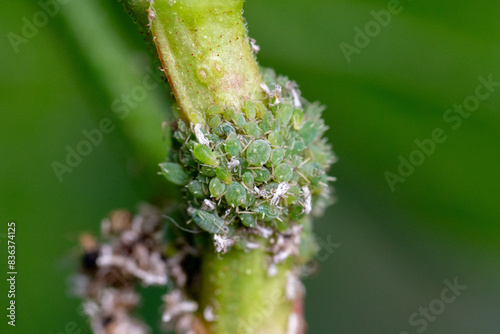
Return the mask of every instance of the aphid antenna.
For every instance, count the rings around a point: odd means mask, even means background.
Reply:
[[[169,220],[174,223],[177,227],[184,231],[195,234],[201,233],[201,231],[196,231],[187,229],[179,225],[174,219],[169,216],[163,215],[163,217]],[[186,223],[187,224],[190,222]]]

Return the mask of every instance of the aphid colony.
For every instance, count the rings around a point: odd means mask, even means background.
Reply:
[[[294,82],[290,82],[286,77],[277,77],[271,69],[262,73],[265,83],[261,86],[267,98],[262,102],[247,100],[240,110],[228,106],[214,105],[192,117],[190,126],[182,120],[178,121],[176,130],[173,135],[175,139],[169,162],[160,163],[162,173],[170,182],[183,187],[189,206],[187,212],[199,228],[212,234],[230,237],[242,229],[264,227],[281,232],[287,230],[293,222],[300,222],[303,217],[311,212],[319,215],[329,200],[328,179],[326,171],[333,162],[334,157],[328,144],[322,136],[326,129],[321,116],[323,107],[316,103],[310,103],[301,98]]]

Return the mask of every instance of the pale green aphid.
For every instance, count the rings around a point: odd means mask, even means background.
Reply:
[[[242,150],[243,149],[239,140],[236,134],[235,133],[231,133],[227,138],[225,142],[225,149],[227,154],[231,157],[239,155]]]
[[[255,222],[256,218],[255,215],[244,213],[245,214],[240,214],[239,216],[243,225],[253,228],[255,226]]]
[[[230,108],[227,108],[224,112],[223,116],[226,121],[230,121],[233,120],[234,116],[234,109]]]
[[[255,104],[251,101],[246,101],[244,107],[244,112],[246,116],[249,120],[253,121],[255,120],[256,112]]]
[[[221,119],[220,115],[216,115],[216,116],[211,117],[208,124],[210,128],[214,128],[219,126],[222,122],[222,117]]]
[[[232,182],[232,175],[228,170],[220,166],[216,168],[215,172],[218,178],[227,184],[231,184]]]
[[[274,170],[274,175],[276,179],[280,182],[289,182],[293,175],[293,168],[290,164],[286,163],[281,163],[281,164],[277,166]]]
[[[268,136],[269,143],[274,146],[282,146],[283,144],[283,139],[279,132],[280,131],[272,131]]]
[[[247,193],[246,197],[246,201],[244,206],[248,208],[254,205],[256,201],[256,197],[255,195],[251,193]]]
[[[200,170],[200,174],[205,176],[212,177],[216,175],[215,173],[215,169],[213,167],[209,166],[202,166]]]
[[[271,164],[274,166],[276,166],[282,162],[285,156],[285,150],[281,148],[276,148],[272,150],[271,155]]]
[[[269,221],[278,218],[279,214],[279,210],[275,207],[270,205],[267,201],[261,205],[253,209],[254,212],[258,213],[258,218],[263,220],[265,221]]]
[[[269,144],[264,140],[259,139],[255,141],[250,144],[246,151],[246,155],[249,165],[256,166],[261,166],[265,164],[269,160],[271,152],[271,148]]]
[[[292,137],[287,141],[287,145],[289,148],[291,154],[297,154],[301,152],[305,149],[306,146],[302,137]]]
[[[299,134],[302,138],[304,142],[305,146],[309,146],[316,138],[318,136],[318,132],[317,127],[313,122],[309,121],[308,121],[303,124],[303,125],[301,129],[299,130]]]
[[[266,133],[266,132],[270,131],[271,128],[268,122],[264,120],[263,121],[259,123],[259,127],[262,131],[262,132]]]
[[[227,187],[227,191],[225,195],[225,198],[227,202],[230,206],[236,207],[241,205],[245,205],[246,201],[246,191],[244,187],[238,182],[233,182]]]
[[[182,186],[188,183],[190,178],[181,165],[177,163],[169,162],[164,163],[160,163],[159,165],[161,168],[161,172],[165,177],[169,181],[177,185],[181,185]]]
[[[206,114],[210,116],[217,115],[219,115],[223,113],[224,111],[222,107],[223,106],[217,105],[213,105],[215,106],[210,106],[207,110]]]
[[[294,109],[293,105],[287,104],[283,104],[282,106],[281,104],[277,112],[277,119],[281,124],[286,125],[288,124],[292,116]]]
[[[188,183],[188,189],[195,198],[204,198],[205,196],[201,182],[197,181],[198,180],[194,180]]]
[[[245,172],[242,176],[242,180],[244,184],[248,187],[252,187],[254,183],[254,177],[253,173],[248,171],[249,172]]]
[[[264,168],[253,171],[255,172],[255,181],[260,182],[267,182],[270,178],[271,174],[268,169]]]
[[[314,184],[320,181],[320,180],[325,174],[324,170],[321,168],[320,164],[314,162],[310,162],[308,163],[307,163],[303,166],[300,169],[305,176]]]
[[[244,125],[244,129],[246,134],[255,138],[259,138],[261,135],[261,130],[257,124],[255,123],[249,122]]]
[[[300,187],[298,185],[294,185],[290,187],[287,192],[288,197],[287,198],[287,204],[290,205],[294,203],[300,195],[301,191]]]
[[[219,162],[216,157],[216,156],[212,150],[208,147],[202,144],[197,144],[194,146],[193,153],[194,155],[197,160],[204,164],[210,165],[215,167],[219,166]]]
[[[293,111],[292,118],[293,126],[295,130],[299,130],[302,127],[303,123],[303,114],[302,110],[298,109],[296,109]]]
[[[194,209],[191,214],[192,218],[199,227],[208,232],[213,234],[220,233],[228,233],[228,227],[224,223],[222,219],[215,215],[199,209]]]
[[[223,123],[220,127],[224,134],[225,133],[227,135],[231,133],[235,133],[236,131],[232,125],[228,123]]]
[[[218,197],[222,196],[225,190],[225,185],[219,178],[215,177],[210,181],[209,186],[209,190],[213,198],[214,197]]]
[[[243,128],[246,123],[245,116],[241,113],[235,113],[233,117],[233,120],[236,125],[241,128]]]

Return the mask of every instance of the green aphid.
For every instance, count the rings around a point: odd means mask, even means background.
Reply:
[[[234,117],[235,112],[234,109],[230,108],[227,108],[224,112],[223,116],[226,121],[232,121]]]
[[[306,147],[307,146],[308,146],[315,140],[319,133],[318,132],[317,127],[314,122],[308,121],[303,124],[303,125],[301,129],[300,129],[298,133],[303,140]]]
[[[199,198],[199,199],[207,197],[203,190],[203,187],[200,181],[196,180],[194,180],[190,182],[189,183],[187,187],[190,192],[195,198]]]
[[[212,150],[208,147],[202,144],[197,144],[194,146],[193,153],[195,157],[195,158],[203,164],[204,164],[216,167],[219,166],[219,162],[216,156]]]
[[[190,167],[197,168],[198,163],[197,163],[192,155],[189,151],[181,151],[181,153],[179,159],[180,164],[186,168]]]
[[[300,170],[308,179],[310,181],[314,184],[316,184],[322,179],[326,172],[322,169],[320,163],[310,162],[303,165],[300,169]]]
[[[272,131],[268,136],[268,140],[271,145],[276,146],[282,146],[283,144],[283,139],[279,132],[280,131]]]
[[[288,195],[286,199],[288,205],[290,205],[294,204],[299,197],[301,192],[301,188],[297,185],[293,185],[295,186],[291,186],[287,192],[287,196]]]
[[[190,179],[188,175],[180,164],[171,162],[167,162],[163,163],[160,163],[161,172],[165,177],[169,181],[177,185],[183,186],[188,183]]]
[[[256,201],[256,197],[255,195],[251,193],[247,193],[246,197],[246,201],[244,205],[246,208],[250,207],[254,205]]]
[[[270,123],[271,127],[271,130],[276,132],[280,132],[281,126],[279,122],[277,121],[272,121],[274,122]]]
[[[265,117],[264,116],[268,111],[266,107],[263,102],[259,101],[255,102],[255,107],[257,115],[258,116],[261,118]]]
[[[212,132],[216,135],[220,137],[224,135],[224,132],[222,128],[222,125],[220,125],[216,127],[211,129]]]
[[[255,215],[250,214],[246,213],[242,213],[244,214],[240,214],[239,217],[243,225],[249,227],[253,228],[255,225],[256,219]]]
[[[217,174],[215,174],[215,169],[213,167],[209,166],[201,166],[200,170],[200,174],[209,177],[213,177]]]
[[[244,112],[246,116],[250,121],[254,121],[255,120],[256,112],[256,108],[254,102],[247,100],[244,105]]]
[[[298,175],[298,173],[294,171],[293,174],[291,181],[291,182],[296,183],[300,180],[301,177],[299,173]]]
[[[236,134],[235,133],[231,133],[227,138],[225,142],[225,149],[227,154],[231,157],[239,155],[242,150],[243,149],[239,140]]]
[[[183,120],[179,120],[177,124],[178,130],[182,132],[186,132],[187,127],[184,121]]]
[[[230,172],[226,169],[220,166],[215,169],[216,176],[225,183],[227,184],[231,184],[232,180],[232,176]]]
[[[295,109],[293,112],[292,117],[293,126],[295,130],[298,130],[302,128],[303,122],[303,111],[299,109]]]
[[[277,119],[281,124],[286,125],[288,124],[292,116],[294,109],[294,107],[290,104],[284,104],[280,105],[278,110],[277,113]]]
[[[217,198],[223,195],[226,187],[225,186],[225,185],[219,178],[215,177],[213,178],[212,178],[209,184],[209,190],[212,196],[213,197]]]
[[[279,211],[277,207],[271,206],[267,201],[259,206],[253,209],[254,212],[258,213],[258,218],[263,220],[266,221],[270,221],[275,219],[279,217]]]
[[[253,187],[254,183],[254,176],[252,172],[248,171],[242,175],[242,180],[245,185],[250,188]]]
[[[255,174],[255,181],[260,182],[266,182],[270,179],[271,175],[271,174],[268,169],[264,168],[260,169],[254,170]]]
[[[222,122],[222,119],[220,115],[216,115],[216,116],[211,117],[208,123],[209,127],[212,128],[218,127]]]
[[[184,135],[181,131],[175,131],[173,134],[174,139],[175,139],[180,143],[184,143],[186,139]]]
[[[272,166],[276,166],[280,164],[283,160],[285,156],[285,150],[281,148],[276,148],[272,150],[271,155],[271,162]]]
[[[199,209],[194,209],[191,213],[191,215],[196,224],[202,229],[210,233],[215,234],[228,233],[228,228],[222,219],[215,215]]]
[[[261,130],[257,124],[252,122],[251,122],[244,124],[244,130],[246,134],[255,138],[259,138],[261,135]]]
[[[297,154],[301,152],[305,149],[306,146],[303,139],[300,137],[292,137],[287,141],[287,145],[291,154]]]
[[[298,221],[304,217],[305,216],[305,212],[303,207],[299,205],[295,205],[297,206],[291,206],[293,207],[289,208],[289,214],[288,212],[289,218],[293,221]]]
[[[220,127],[224,134],[228,135],[237,131],[235,129],[231,124],[227,123],[223,123]]]
[[[244,187],[238,182],[234,182],[227,186],[227,191],[225,195],[225,198],[228,204],[233,207],[244,206],[246,202],[246,191]]]
[[[290,164],[286,163],[280,163],[274,170],[274,176],[278,182],[287,182],[291,180],[293,175],[293,168]]]
[[[207,109],[206,114],[210,116],[219,115],[223,113],[224,111],[224,109],[219,105],[213,105],[215,106],[211,106]]]
[[[259,123],[259,127],[262,131],[262,132],[266,133],[266,132],[270,131],[271,128],[268,122],[264,121],[262,121]]]
[[[269,144],[264,140],[259,139],[251,143],[247,149],[246,154],[247,159],[250,165],[255,166],[261,166],[265,164],[269,160],[271,152],[271,148]]]
[[[235,113],[233,119],[234,123],[240,128],[243,128],[246,123],[245,116],[241,113]]]

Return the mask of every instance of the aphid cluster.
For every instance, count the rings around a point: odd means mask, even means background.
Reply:
[[[329,200],[328,177],[326,173],[334,158],[330,147],[322,136],[327,128],[321,118],[322,106],[316,103],[310,103],[301,98],[294,82],[290,82],[286,77],[276,77],[273,70],[262,70],[265,83],[261,85],[266,97],[263,101],[246,101],[241,110],[230,106],[214,105],[196,114],[190,125],[179,119],[174,135],[174,144],[169,161],[160,164],[162,174],[171,182],[183,187],[189,206],[188,213],[197,226],[205,231],[218,236],[219,249],[226,249],[221,245],[221,236],[230,237],[244,230],[261,227],[280,232],[287,230],[309,213],[320,214]]]

